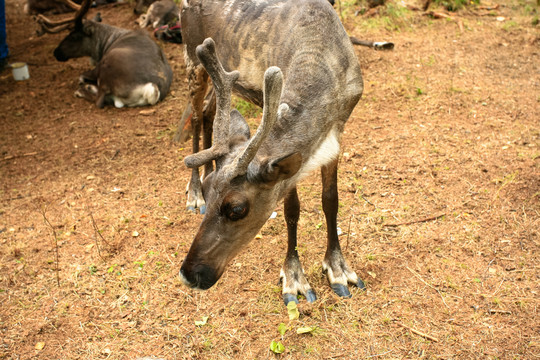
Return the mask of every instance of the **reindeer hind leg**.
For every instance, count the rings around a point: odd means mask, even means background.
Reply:
[[[188,70],[188,80],[190,92],[192,113],[192,126],[193,130],[192,147],[193,154],[199,153],[200,148],[199,143],[203,118],[203,106],[207,88],[208,75],[203,67],[199,65]],[[195,212],[198,207],[202,215],[206,210],[206,204],[203,196],[200,176],[198,167],[193,167],[192,173],[189,185],[188,185],[186,206],[187,210]]]
[[[203,115],[203,124],[202,128],[203,136],[203,148],[206,149],[211,148],[212,142],[213,124],[216,112],[216,95],[212,86],[205,98],[204,104]],[[204,171],[203,178],[209,175],[213,170],[213,162],[211,161],[204,164]]]

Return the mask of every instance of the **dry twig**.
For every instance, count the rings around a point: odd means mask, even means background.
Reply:
[[[92,221],[92,224],[95,232],[107,246],[111,247],[111,245],[105,240],[96,224],[95,220],[93,216],[92,212],[89,211],[89,215]],[[99,245],[97,239],[97,237],[94,237],[95,241],[98,252],[98,255],[103,259],[100,252]]]
[[[348,228],[347,232],[347,236],[345,250],[346,251],[348,250],[350,234],[351,225],[352,217],[355,215],[351,214],[349,220]]]
[[[41,211],[41,213],[43,217],[44,221],[50,228],[52,232],[55,243],[55,271],[56,275],[57,285],[60,286],[59,273],[59,257],[58,240],[56,232],[53,226],[47,218],[45,212],[45,210],[42,206]]]
[[[489,313],[492,314],[498,313],[501,314],[512,315],[512,312],[507,310],[490,309],[489,308]]]
[[[415,329],[403,324],[400,322],[396,322],[397,324],[398,325],[410,331],[415,334],[425,338],[434,342],[438,342],[439,340],[436,338],[425,333]]]
[[[434,216],[422,219],[405,222],[389,224],[386,224],[383,226],[388,227],[396,227],[404,225],[409,225],[417,223],[427,222],[429,221],[436,220],[446,215],[445,213],[441,213],[441,214]]]
[[[431,288],[437,292],[441,297],[444,304],[448,309],[449,307],[445,301],[444,297],[443,296],[438,289],[433,286],[422,279],[420,275],[413,270],[408,267],[405,267],[414,275],[423,283],[427,286]]]
[[[25,157],[35,156],[36,155],[40,153],[38,152],[31,152],[27,153],[18,155],[9,155],[2,158],[2,161],[6,161],[18,158]]]

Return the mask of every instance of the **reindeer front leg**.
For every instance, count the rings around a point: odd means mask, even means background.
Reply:
[[[326,220],[328,236],[327,249],[322,266],[326,273],[332,289],[337,295],[347,298],[352,297],[346,284],[351,283],[361,289],[365,289],[365,285],[362,280],[357,277],[356,273],[349,268],[343,256],[339,242],[337,230],[337,216],[339,203],[338,200],[337,175],[337,169],[338,159],[321,168],[323,186],[322,191],[322,202]]]
[[[298,303],[297,297],[298,293],[303,294],[308,302],[314,302],[316,299],[316,295],[305,278],[304,272],[298,256],[297,247],[297,227],[300,211],[300,206],[296,186],[290,190],[284,201],[285,207],[285,216],[288,233],[288,246],[286,258],[280,276],[283,287],[283,300],[286,305],[291,301]]]
[[[97,84],[98,72],[98,68],[93,69],[85,72],[79,76],[78,84],[78,88],[74,94],[76,97],[85,99],[92,102],[97,102],[98,98],[98,89]],[[101,107],[98,101],[98,108],[103,108],[104,100],[104,96]]]
[[[189,81],[189,87],[191,91],[192,107],[193,112],[192,121],[193,134],[192,145],[193,154],[199,153],[199,138],[203,121],[203,106],[207,88],[207,83],[208,75],[202,66],[198,66],[190,72]],[[199,167],[192,167],[192,175],[188,187],[186,208],[190,211],[196,212],[196,207],[200,209],[201,214],[204,214],[206,210],[206,205],[203,197],[199,171]]]

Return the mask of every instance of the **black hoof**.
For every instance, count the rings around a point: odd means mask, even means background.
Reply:
[[[314,290],[310,289],[310,291],[309,289],[305,295],[306,299],[309,303],[312,303],[316,301],[317,299],[316,292],[315,294]]]
[[[364,282],[360,279],[358,279],[358,281],[356,285],[359,289],[364,291],[366,290],[366,286]]]
[[[347,287],[347,286],[340,284],[331,284],[331,287],[334,292],[339,296],[345,298],[351,298],[351,296],[352,296]]]
[[[283,294],[283,300],[286,306],[288,303],[292,301],[298,304],[298,300],[296,296],[297,295],[289,294],[291,293],[287,293]]]

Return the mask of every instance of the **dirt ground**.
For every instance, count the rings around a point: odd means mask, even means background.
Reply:
[[[318,173],[298,185],[302,207],[299,248],[306,274],[319,299],[314,303],[299,302],[300,318],[291,320],[282,302],[278,277],[285,254],[286,234],[282,206],[246,250],[235,259],[217,285],[203,293],[183,287],[177,273],[202,217],[185,211],[185,190],[189,173],[182,161],[192,146],[171,141],[187,97],[182,45],[161,43],[175,73],[172,90],[165,100],[152,108],[100,109],[74,96],[78,75],[90,67],[87,58],[58,63],[51,53],[64,34],[37,37],[32,19],[23,13],[23,0],[6,0],[10,62],[27,61],[31,79],[16,83],[7,69],[0,76],[0,359],[134,359],[145,356],[167,359],[419,359],[532,359],[540,357],[539,285],[540,173],[540,30],[535,0],[495,0],[496,10],[474,5],[440,20],[391,2],[372,16],[353,14],[359,6],[342,4],[343,21],[350,34],[360,38],[395,42],[394,52],[356,48],[364,74],[365,91],[348,124],[343,140],[339,177],[341,242],[348,262],[367,283],[367,292],[352,289],[352,299],[343,300],[334,295],[320,269],[326,241]],[[101,7],[104,22],[135,29],[131,4]],[[272,342],[284,345],[281,356],[270,351]]]

